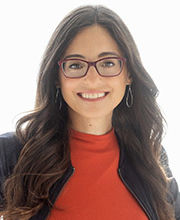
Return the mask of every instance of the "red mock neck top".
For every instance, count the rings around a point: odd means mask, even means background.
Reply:
[[[133,219],[144,220],[148,219],[146,215],[138,203],[122,182],[118,174],[119,153],[119,146],[113,129],[104,135],[94,135],[71,130],[70,141],[71,161],[75,170],[73,174],[65,184],[56,200],[55,205],[58,209],[54,208],[51,211],[48,220],[77,220],[81,219],[86,220],[103,220],[122,219],[131,220]]]

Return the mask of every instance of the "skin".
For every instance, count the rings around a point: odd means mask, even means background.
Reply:
[[[66,78],[63,73],[59,70],[59,86],[61,90],[63,97],[69,107],[69,115],[70,119],[69,124],[72,128],[80,132],[98,135],[104,134],[108,132],[112,129],[112,119],[113,109],[120,103],[123,98],[125,91],[126,85],[131,84],[131,80],[128,76],[126,66],[124,66],[123,70],[120,75],[113,77],[103,77],[98,74],[95,68],[91,66],[88,71],[87,75],[81,78],[75,79]],[[84,58],[82,58],[75,56],[72,58],[78,58],[83,59],[89,61],[95,61],[101,58],[105,57],[112,56],[111,54],[104,55],[99,57],[104,52],[112,52],[118,55],[115,56],[123,57],[115,40],[111,36],[106,29],[98,25],[94,25],[84,29],[77,34],[67,49],[65,53],[64,57],[74,54],[78,54]],[[90,101],[84,100],[78,96],[79,92],[89,93],[106,92],[110,92],[103,99],[95,101]]]

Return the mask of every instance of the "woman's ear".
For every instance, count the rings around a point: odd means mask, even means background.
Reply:
[[[131,85],[133,81],[132,76],[128,71],[127,73],[127,85]]]
[[[60,88],[60,85],[59,81],[55,81],[55,84],[56,88]]]
[[[55,80],[55,84],[56,88],[60,88],[61,86],[60,78],[59,74],[57,74]]]

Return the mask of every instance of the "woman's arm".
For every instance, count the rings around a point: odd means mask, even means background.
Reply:
[[[167,176],[169,179],[169,190],[172,195],[173,203],[173,204],[175,211],[176,220],[180,220],[180,194],[177,182],[175,178],[174,178],[172,173],[169,167],[169,163],[167,154],[164,148],[162,147],[160,160],[163,167]]]
[[[3,201],[3,185],[5,181],[11,174],[15,165],[16,165],[22,146],[13,132],[11,132],[4,134],[0,135],[0,209],[2,209]]]

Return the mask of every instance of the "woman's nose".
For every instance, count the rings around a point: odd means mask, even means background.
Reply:
[[[91,65],[88,70],[87,75],[86,73],[85,79],[93,82],[96,80],[98,80],[102,78],[97,71],[96,67],[93,65]]]

